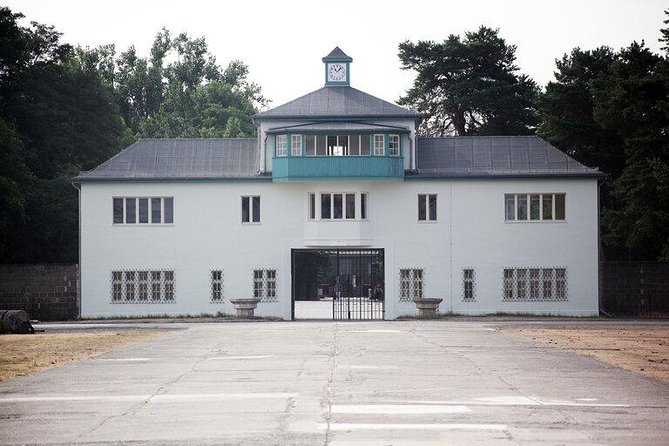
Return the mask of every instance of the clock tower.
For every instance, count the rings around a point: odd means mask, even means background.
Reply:
[[[325,86],[350,86],[350,64],[353,59],[347,55],[338,47],[336,47],[326,56],[322,58],[325,70]]]

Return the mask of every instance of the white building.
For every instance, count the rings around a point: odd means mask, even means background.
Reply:
[[[74,180],[80,190],[81,308],[82,317],[235,313],[230,298],[259,297],[257,315],[294,319],[294,300],[326,300],[337,318],[393,318],[417,313],[413,297],[443,297],[439,311],[466,314],[511,313],[595,316],[598,312],[598,180],[602,174],[573,160],[538,137],[469,137],[421,138],[415,134],[421,115],[350,87],[350,58],[337,48],[324,58],[325,87],[256,116],[258,136],[252,139],[167,139],[138,141],[92,171],[84,172]]]

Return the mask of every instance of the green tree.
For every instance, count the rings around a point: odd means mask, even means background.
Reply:
[[[126,143],[128,135],[116,107],[111,90],[97,69],[93,70],[80,63],[71,46],[59,42],[60,34],[51,27],[35,23],[27,27],[18,24],[23,15],[13,13],[7,8],[0,8],[0,134],[2,149],[0,176],[2,202],[10,212],[0,223],[5,229],[0,239],[2,260],[6,262],[34,262],[77,261],[77,194],[71,183],[71,178],[82,169],[90,169],[113,155]]]
[[[417,75],[413,85],[398,102],[416,109],[424,115],[420,130],[423,135],[509,135],[532,134],[538,121],[536,102],[539,90],[536,84],[528,76],[518,73],[518,68],[515,64],[515,45],[509,45],[499,35],[499,31],[482,26],[478,31],[465,33],[464,39],[456,35],[450,35],[442,44],[433,41],[403,42],[399,45],[399,56],[403,69],[415,70]]]
[[[602,235],[605,259],[648,260],[669,259],[669,202],[667,198],[669,164],[669,105],[669,66],[666,58],[652,53],[645,45],[634,42],[628,47],[616,52],[607,47],[585,52],[577,48],[557,62],[556,80],[548,84],[541,100],[542,122],[538,132],[557,147],[587,165],[599,167],[610,176],[601,187],[602,217]]]

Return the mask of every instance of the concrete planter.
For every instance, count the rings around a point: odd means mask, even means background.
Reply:
[[[413,300],[415,304],[419,311],[419,317],[432,317],[436,316],[440,303],[444,300],[441,298],[415,298]]]
[[[237,312],[237,317],[242,318],[254,318],[254,311],[261,299],[251,298],[242,298],[240,299],[231,299],[230,301],[234,306]]]

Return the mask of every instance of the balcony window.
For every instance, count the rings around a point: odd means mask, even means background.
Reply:
[[[279,157],[284,157],[288,155],[287,142],[287,135],[277,135],[276,138],[276,156]]]
[[[301,156],[302,154],[302,135],[291,135],[291,156]]]

